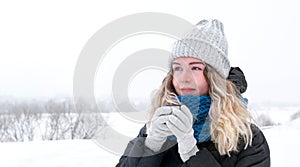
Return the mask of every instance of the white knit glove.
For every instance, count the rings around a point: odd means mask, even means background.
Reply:
[[[186,161],[192,156],[195,155],[198,151],[198,149],[196,145],[196,140],[194,137],[194,132],[192,128],[193,124],[193,116],[189,109],[184,105],[180,107],[180,109],[177,107],[172,107],[172,115],[169,116],[169,120],[167,123],[168,128],[170,129],[172,133],[176,136],[178,144],[178,151],[182,160],[185,162]]]
[[[171,113],[171,108],[167,106],[165,106],[157,108],[152,118],[150,126],[147,130],[147,136],[145,140],[145,145],[149,148],[155,152],[157,152],[159,151],[166,140],[167,138],[167,136],[171,136],[172,134],[168,127],[167,127],[166,123],[169,119],[169,117]]]

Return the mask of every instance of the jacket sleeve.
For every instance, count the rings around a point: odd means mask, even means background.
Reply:
[[[237,153],[237,157],[236,158],[235,163],[230,163],[226,165],[232,164],[229,166],[242,167],[270,167],[270,153],[268,144],[263,134],[259,129],[259,128],[254,125],[251,126],[253,135],[252,144],[253,145],[246,147],[248,148],[244,149]],[[199,150],[196,155],[191,157],[183,166],[186,167],[194,167],[199,166],[199,164],[204,167],[220,167],[222,166],[215,158],[210,151],[209,151],[204,147]]]
[[[253,135],[252,145],[247,147],[245,150],[243,150],[239,153],[237,162],[235,166],[238,167],[250,167],[248,166],[255,167],[270,167],[270,152],[268,144],[265,137],[259,128],[254,125],[252,125],[252,129]]]
[[[217,160],[214,157],[209,150],[208,151],[205,147],[203,148],[202,148],[197,152],[195,156],[193,156],[181,166],[184,167],[198,167],[201,163],[201,167],[221,167],[221,166]]]
[[[151,167],[160,166],[160,164],[163,158],[163,153],[154,153],[152,150],[145,146],[144,142],[146,137],[146,126],[144,126],[140,131],[139,135],[134,139],[130,141],[125,150],[124,153],[120,159],[118,165],[117,163],[116,167]]]

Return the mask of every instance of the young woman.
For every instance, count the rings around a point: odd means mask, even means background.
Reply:
[[[233,83],[227,79],[230,68],[230,65],[227,56],[227,42],[223,30],[223,26],[221,22],[217,20],[201,20],[192,31],[187,33],[183,38],[175,43],[169,60],[170,66],[170,70],[163,82],[160,89],[153,100],[151,114],[149,122],[141,130],[137,138],[133,139],[128,145],[117,166],[122,167],[148,166],[155,167],[175,166],[228,167],[243,167],[247,166],[266,167],[270,167],[270,154],[267,142],[263,134],[256,126],[251,123],[251,116],[241,98],[240,94]]]

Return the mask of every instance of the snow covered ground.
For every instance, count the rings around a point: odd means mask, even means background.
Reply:
[[[285,166],[292,167],[299,167],[300,161],[299,154],[298,152],[300,148],[300,119],[298,119],[287,125],[283,125],[266,129],[263,130],[264,133],[268,141],[270,147],[271,159],[272,167],[281,167]]]
[[[116,164],[118,157],[98,147],[95,143],[90,140],[66,140],[62,141],[39,141],[35,142],[13,143],[0,143],[0,155],[1,159],[0,166],[3,167],[78,167],[97,167],[101,166],[106,167],[113,166],[113,164]]]
[[[62,141],[40,141],[17,143],[0,143],[0,155],[1,159],[0,164],[1,167],[78,167],[100,167],[98,166],[108,167],[115,166],[120,156],[119,154],[113,153],[102,147],[98,143],[93,140],[64,140]],[[271,109],[264,113],[274,116],[273,120],[281,125],[266,127],[262,128],[270,146],[272,167],[283,167],[281,166],[297,167],[300,163],[300,159],[297,152],[300,148],[300,120],[299,118],[289,122],[289,116],[297,110],[284,112],[280,111],[281,114],[278,114],[279,110],[275,110]],[[117,131],[132,137],[136,136],[139,130],[143,125],[143,123],[135,123],[125,119],[121,115],[114,114],[108,117],[108,123]],[[112,141],[116,141],[119,139],[112,139]],[[123,144],[122,150],[126,145]]]

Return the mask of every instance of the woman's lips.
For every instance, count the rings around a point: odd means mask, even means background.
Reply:
[[[191,93],[195,91],[195,89],[191,88],[182,88],[180,89],[182,93],[183,94],[187,94]]]

